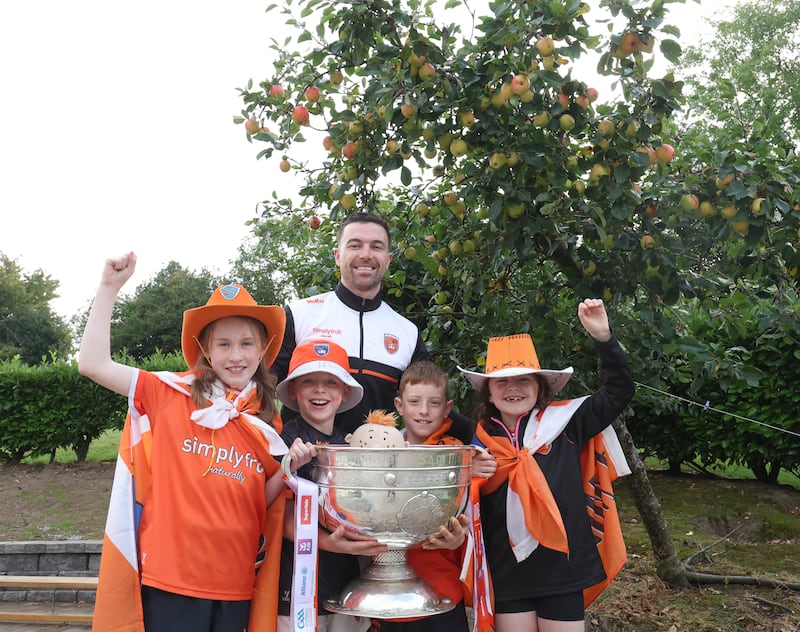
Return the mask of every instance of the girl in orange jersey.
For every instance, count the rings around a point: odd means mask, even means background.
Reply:
[[[564,401],[552,401],[572,375],[572,368],[557,370],[541,369],[531,337],[527,334],[490,338],[484,374],[459,368],[480,393],[475,444],[484,447],[497,459],[497,471],[481,487],[480,510],[485,548],[494,594],[494,628],[496,632],[575,632],[584,631],[584,609],[611,580],[625,561],[625,549],[610,482],[629,471],[611,423],[625,408],[634,394],[634,385],[625,355],[611,330],[602,299],[586,299],[578,305],[578,316],[586,332],[592,337],[604,377],[603,385],[592,395]]]
[[[281,538],[283,501],[272,503],[285,488],[277,459],[289,451],[292,471],[310,460],[310,448],[298,441],[289,450],[276,430],[275,379],[268,370],[279,349],[286,319],[281,306],[258,306],[243,286],[231,284],[217,288],[204,306],[184,311],[181,347],[190,372],[149,372],[113,361],[110,351],[110,321],[118,292],[135,270],[136,258],[133,252],[107,260],[84,332],[78,360],[79,371],[102,386],[129,397],[129,412],[122,438],[104,540],[93,629],[159,632],[242,632],[258,615],[260,631],[273,627],[277,608],[276,582]]]

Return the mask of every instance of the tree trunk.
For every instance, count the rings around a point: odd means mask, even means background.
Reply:
[[[647,531],[656,559],[656,572],[659,578],[672,585],[688,587],[689,583],[684,565],[679,558],[671,537],[659,502],[652,488],[643,462],[639,456],[631,435],[622,416],[613,424],[632,472],[625,480]]]
[[[72,447],[75,452],[76,456],[76,460],[79,462],[85,462],[87,458],[88,454],[88,450],[91,442],[91,438],[83,435]]]
[[[670,474],[676,476],[681,474],[681,470],[682,462],[680,459],[668,459],[668,466],[669,466],[668,470]]]

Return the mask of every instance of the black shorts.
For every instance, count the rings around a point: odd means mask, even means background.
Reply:
[[[369,632],[470,632],[464,602],[461,601],[450,611],[419,619],[403,621],[374,620]]]
[[[142,585],[142,600],[146,632],[240,632],[247,631],[250,608],[250,601],[226,601],[195,598],[177,594]]]
[[[495,614],[527,612],[536,612],[539,617],[546,619],[558,621],[584,621],[584,598],[582,590],[571,593],[545,596],[533,598],[496,602],[495,607]]]

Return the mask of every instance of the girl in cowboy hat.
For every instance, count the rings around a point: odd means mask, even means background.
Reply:
[[[97,383],[129,398],[129,412],[123,432],[104,541],[93,626],[97,630],[146,630],[150,632],[242,632],[256,613],[273,626],[277,609],[277,575],[284,502],[271,503],[285,489],[277,457],[290,453],[294,470],[310,458],[309,447],[299,442],[289,451],[272,423],[275,417],[275,380],[268,371],[282,340],[285,318],[280,306],[259,306],[239,284],[217,287],[205,306],[184,311],[182,349],[190,371],[183,373],[149,372],[114,361],[110,353],[110,323],[117,294],[135,270],[136,258],[133,252],[107,260],[84,332],[78,360],[79,371]],[[268,568],[256,573],[265,556]]]
[[[586,299],[578,305],[578,316],[587,333],[593,338],[605,381],[595,394],[571,400],[551,401],[571,378],[572,368],[560,370],[541,369],[532,340],[527,333],[489,339],[485,374],[459,369],[480,393],[475,443],[487,449],[497,460],[497,472],[482,484],[480,502],[482,529],[494,596],[495,632],[526,632],[583,631],[585,608],[610,581],[625,561],[625,552],[610,482],[629,471],[611,423],[623,411],[633,396],[634,386],[626,358],[610,328],[602,299]]]

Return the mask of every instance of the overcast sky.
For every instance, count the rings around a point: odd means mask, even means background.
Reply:
[[[272,68],[269,41],[284,20],[278,12],[263,13],[269,3],[256,0],[141,0],[132,4],[109,0],[5,0],[0,3],[0,81],[0,252],[17,261],[27,274],[39,268],[60,282],[60,297],[52,305],[66,319],[85,308],[94,293],[105,257],[133,249],[140,262],[129,289],[148,280],[172,259],[193,271],[205,267],[217,273],[224,272],[250,230],[244,222],[257,216],[259,203],[275,190],[285,194],[297,188],[292,175],[279,172],[276,157],[267,162],[254,159],[260,147],[247,144],[243,128],[231,122],[243,105],[235,88],[265,78]],[[693,38],[713,2],[701,9],[691,1],[670,9],[687,40]]]

